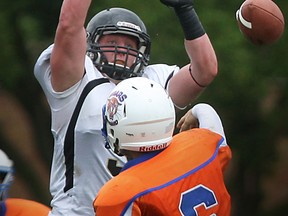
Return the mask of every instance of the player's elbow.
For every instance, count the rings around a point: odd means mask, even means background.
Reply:
[[[60,30],[61,34],[68,35],[72,35],[77,33],[80,31],[82,31],[83,26],[82,22],[76,19],[75,14],[66,11],[62,11],[60,16],[57,28],[58,33]]]
[[[214,80],[218,73],[218,66],[217,59],[212,58],[204,60],[201,64],[198,65],[198,67],[200,66],[200,68],[198,68],[198,72],[199,71],[201,75],[201,80],[203,84],[203,85],[207,86]]]
[[[207,70],[206,74],[207,78],[206,77],[207,81],[213,81],[216,76],[217,76],[218,72],[218,64],[216,58],[215,60],[211,60],[207,65]]]

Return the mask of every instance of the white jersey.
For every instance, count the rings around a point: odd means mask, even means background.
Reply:
[[[92,80],[104,78],[102,74],[95,68],[90,58],[86,57],[85,64],[85,74],[79,82],[64,92],[55,92],[52,87],[50,79],[51,78],[50,57],[53,46],[51,44],[40,56],[35,64],[34,73],[42,88],[46,96],[51,109],[51,129],[54,140],[54,149],[50,179],[50,191],[52,196],[50,216],[58,216],[63,215],[68,216],[89,216],[94,215],[93,202],[99,189],[110,179],[117,174],[126,162],[126,157],[121,157],[106,149],[104,139],[101,132],[102,124],[102,108],[115,84],[108,81],[98,85],[89,92],[85,87]],[[178,66],[170,66],[162,64],[147,66],[144,72],[144,76],[159,83],[165,88],[170,74],[179,70]],[[76,116],[73,112],[80,98],[83,103],[80,109],[76,108]],[[87,93],[85,97],[81,96],[83,90]]]

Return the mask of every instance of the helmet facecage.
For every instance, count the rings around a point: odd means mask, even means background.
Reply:
[[[87,54],[91,59],[96,68],[101,72],[107,74],[111,78],[117,80],[123,80],[127,78],[138,76],[142,76],[144,67],[148,65],[150,54],[150,48],[151,44],[149,35],[147,33],[145,25],[141,19],[132,11],[122,8],[110,8],[97,13],[89,22],[86,28],[87,36]],[[104,35],[108,35],[111,34],[115,34],[126,35],[134,37],[137,39],[138,46],[137,50],[127,47],[113,45],[105,46],[101,46],[99,43],[99,39]],[[114,53],[116,57],[120,53],[126,55],[126,60],[123,66],[116,63],[116,58],[115,58],[114,62],[108,62],[105,55],[108,53]],[[132,66],[128,67],[127,63],[128,56],[134,56],[135,60]]]
[[[175,111],[173,103],[163,87],[159,84],[153,81],[143,77],[135,77],[120,82],[111,93],[103,110],[103,118],[104,122],[103,129],[103,134],[106,140],[106,147],[111,148],[115,153],[120,154],[121,149],[140,152],[147,152],[159,150],[167,147],[170,143],[172,139],[175,123]]]
[[[4,201],[7,198],[9,189],[13,181],[14,171],[13,165],[13,161],[9,159],[7,155],[0,149],[0,201]]]

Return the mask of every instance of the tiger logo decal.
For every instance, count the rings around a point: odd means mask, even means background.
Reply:
[[[127,95],[122,92],[118,91],[114,91],[109,97],[107,101],[106,110],[108,114],[109,117],[108,121],[110,125],[117,125],[118,123],[119,118],[121,118],[122,114],[122,109],[119,108],[123,105],[124,100],[127,98]]]

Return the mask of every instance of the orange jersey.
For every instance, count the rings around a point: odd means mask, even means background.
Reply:
[[[9,198],[4,201],[0,203],[0,216],[46,216],[49,214],[50,208],[40,203],[30,200],[21,199],[15,198]]]
[[[131,216],[138,216],[142,215],[151,216],[179,216],[203,216],[214,215],[229,216],[231,207],[230,196],[225,187],[223,176],[224,169],[231,158],[231,153],[230,148],[226,145],[221,145],[223,139],[221,136],[206,129],[194,129],[175,135],[169,147],[159,153],[153,152],[128,162],[125,166],[126,169],[103,186],[94,202],[94,208],[97,216],[116,216],[120,215]]]

